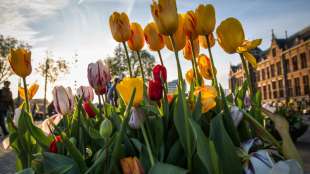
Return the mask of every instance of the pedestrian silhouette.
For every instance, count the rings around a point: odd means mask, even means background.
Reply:
[[[5,125],[5,120],[9,112],[13,113],[14,111],[14,104],[12,96],[12,92],[10,90],[9,85],[10,87],[10,83],[9,81],[5,81],[4,83],[4,87],[0,90],[0,127],[1,125],[2,132],[5,136],[8,135],[8,132]]]

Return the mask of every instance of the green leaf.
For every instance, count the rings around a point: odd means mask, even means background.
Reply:
[[[205,136],[201,128],[200,127],[194,120],[190,119],[191,126],[194,132],[197,146],[197,153],[199,158],[203,164],[206,169],[207,169],[208,173],[213,174],[218,174],[220,173],[218,161],[218,158],[214,144],[214,143]]]
[[[17,174],[35,174],[35,173],[32,168],[28,168],[26,169],[25,169],[16,173]]]
[[[181,165],[184,160],[185,162],[186,158],[184,154],[183,155],[184,151],[181,144],[179,140],[178,140],[176,141],[175,142],[170,149],[169,153],[167,157],[166,162],[169,163],[176,165]]]
[[[99,130],[100,129],[96,129],[94,124],[92,124],[92,119],[90,119],[86,118],[84,114],[81,114],[80,116],[80,120],[84,129],[91,138],[97,140],[102,139],[104,138],[100,135]]]
[[[169,164],[161,163],[157,163],[150,169],[149,174],[186,174],[187,172],[188,171],[184,169],[177,166],[176,166]]]
[[[220,164],[223,171],[223,174],[232,174],[230,173],[237,174],[242,174],[242,167],[241,162],[237,155],[236,150],[236,148],[233,143],[225,129],[222,119],[222,115],[220,114],[216,116],[216,117],[212,119],[211,124],[211,128],[210,136],[214,143],[219,159]]]
[[[80,173],[78,165],[75,162],[75,161],[70,158],[63,155],[53,153],[45,152],[43,154],[43,159],[44,173],[47,174],[76,174]]]
[[[200,119],[201,115],[202,106],[201,105],[201,93],[199,93],[198,98],[197,96],[196,102],[193,113],[192,114],[192,118],[197,121]]]

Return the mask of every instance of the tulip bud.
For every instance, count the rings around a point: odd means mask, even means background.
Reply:
[[[162,97],[163,86],[162,85],[160,81],[151,80],[149,81],[148,90],[148,94],[150,99],[154,101],[157,101],[161,99]]]
[[[183,49],[183,54],[185,59],[190,60],[193,58],[192,50],[192,46],[190,41],[188,38],[186,41],[186,44],[184,48]],[[196,58],[198,57],[199,53],[199,43],[198,39],[194,39],[196,40],[193,40],[194,52]]]
[[[159,32],[157,27],[155,23],[154,22],[150,22],[144,29],[144,36],[145,40],[147,43],[149,47],[152,51],[157,51],[161,50],[164,46],[164,42],[163,37]]]
[[[92,101],[94,99],[94,95],[93,90],[91,87],[87,86],[80,86],[77,90],[77,96],[83,99],[83,101]]]
[[[142,49],[144,45],[144,35],[142,27],[141,28],[140,24],[136,23],[131,23],[130,27],[131,31],[131,35],[128,41],[127,40],[128,46],[129,48],[134,51],[138,51]]]
[[[8,58],[10,65],[15,74],[23,78],[24,78],[31,74],[32,70],[31,61],[31,52],[24,48],[20,48],[16,49],[12,49]]]
[[[165,83],[167,79],[167,72],[165,66],[160,65],[156,65],[155,67],[154,65],[153,72],[153,77],[155,81],[161,82],[162,79]]]
[[[200,46],[206,49],[208,49],[208,43],[205,36],[199,36],[199,42]],[[215,45],[215,41],[213,33],[212,33],[208,35],[210,46],[210,48],[214,46]]]
[[[64,115],[72,113],[72,112],[74,108],[74,98],[72,94],[71,88],[69,86],[67,89],[62,86],[55,86],[52,92],[53,94],[53,102],[56,112],[60,114]]]
[[[83,107],[86,112],[90,118],[94,118],[96,115],[96,113],[90,105],[89,102],[85,101],[84,103],[83,101]]]
[[[194,78],[194,74],[193,69],[189,69],[186,73],[185,75],[186,81],[190,84],[193,82],[195,77]]]
[[[216,20],[215,15],[215,11],[214,7],[211,4],[205,5],[200,4],[196,9],[195,12],[197,19],[197,25],[196,30],[199,35],[206,35],[212,33],[215,27]]]
[[[58,152],[57,145],[57,143],[61,142],[61,136],[57,135],[59,136],[56,136],[55,138],[51,143],[49,147],[49,152],[56,153]]]
[[[184,23],[184,19],[181,14],[180,16],[179,14],[178,21],[178,27],[176,32],[172,36],[175,42],[175,50],[174,49],[170,37],[166,36],[164,36],[164,41],[166,45],[166,46],[170,51],[178,51],[184,48],[184,47],[186,43],[186,37],[183,30]]]
[[[94,88],[95,92],[97,95],[101,95],[107,92],[107,83],[111,80],[111,76],[110,71],[108,67],[101,62],[103,61],[98,61],[95,63],[90,63],[88,66],[88,80],[91,87]]]
[[[196,30],[197,24],[197,17],[195,13],[191,10],[189,11],[185,14],[184,15],[184,31],[187,37],[189,37],[191,39],[195,39],[198,35]]]
[[[112,134],[113,129],[112,122],[108,119],[104,119],[106,120],[103,120],[100,126],[100,128],[99,132],[102,137],[107,138]]]
[[[139,129],[143,123],[145,115],[144,112],[142,108],[134,107],[131,110],[131,115],[128,125],[129,123],[129,126],[133,129]]]
[[[122,158],[120,161],[120,162],[122,168],[123,174],[144,174],[144,170],[139,160],[135,157],[125,157],[127,158]]]
[[[126,13],[121,13],[115,12],[110,16],[109,21],[110,27],[113,38],[118,42],[126,42],[129,38],[131,34],[130,27],[130,23],[128,17]]]
[[[154,1],[153,0],[153,4],[151,6],[151,10],[153,18],[161,34],[168,36],[173,34],[177,31],[178,27],[178,15],[177,11],[176,2],[175,0],[158,0],[158,2]]]
[[[238,126],[240,123],[243,117],[243,112],[241,111],[240,110],[237,106],[232,106],[231,109],[230,114],[233,120],[235,127],[239,127]]]
[[[210,60],[206,55],[202,54],[200,56],[199,54],[198,61],[198,66],[200,74],[206,79],[211,80],[212,78],[212,71],[211,62]]]

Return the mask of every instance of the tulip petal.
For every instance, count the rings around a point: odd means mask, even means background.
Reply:
[[[248,52],[244,52],[243,54],[245,58],[253,67],[254,68],[256,69],[257,65],[256,59],[252,54]]]

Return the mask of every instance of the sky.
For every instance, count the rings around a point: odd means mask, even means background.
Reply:
[[[79,61],[71,66],[70,73],[59,77],[57,82],[48,86],[48,99],[52,98],[51,92],[54,85],[59,85],[70,86],[74,89],[81,85],[88,85],[87,74],[87,64],[112,55],[117,42],[113,40],[110,30],[108,21],[109,17],[114,11],[127,12],[131,22],[139,22],[143,27],[152,20],[150,9],[151,0],[0,0],[0,34],[7,36],[13,36],[32,45],[32,60],[33,72],[26,82],[31,83],[37,82],[40,86],[38,93],[34,98],[42,98],[44,89],[43,78],[36,72],[35,68],[39,63],[44,61],[48,50],[54,58],[62,57],[70,62]],[[265,49],[269,47],[271,39],[271,30],[273,29],[276,37],[281,38],[285,37],[285,29],[290,35],[310,25],[309,21],[310,17],[310,0],[208,0],[177,0],[178,13],[184,13],[189,10],[194,10],[200,3],[210,3],[214,5],[216,12],[216,25],[219,25],[221,21],[229,17],[234,17],[240,20],[243,25],[247,39],[263,38],[261,48]],[[230,64],[236,64],[240,62],[237,54],[228,55],[217,44],[212,50],[218,72],[217,77],[224,88],[228,88],[228,74]],[[163,57],[168,73],[168,80],[176,79],[177,75],[177,70],[174,55],[165,48],[162,53]],[[184,73],[191,67],[191,63],[183,58],[180,51],[181,61],[181,65]],[[17,93],[18,78],[14,76],[10,78],[12,85],[12,90],[15,97]],[[158,63],[159,61],[157,54],[152,52]],[[207,54],[207,50],[201,49],[200,52]]]

